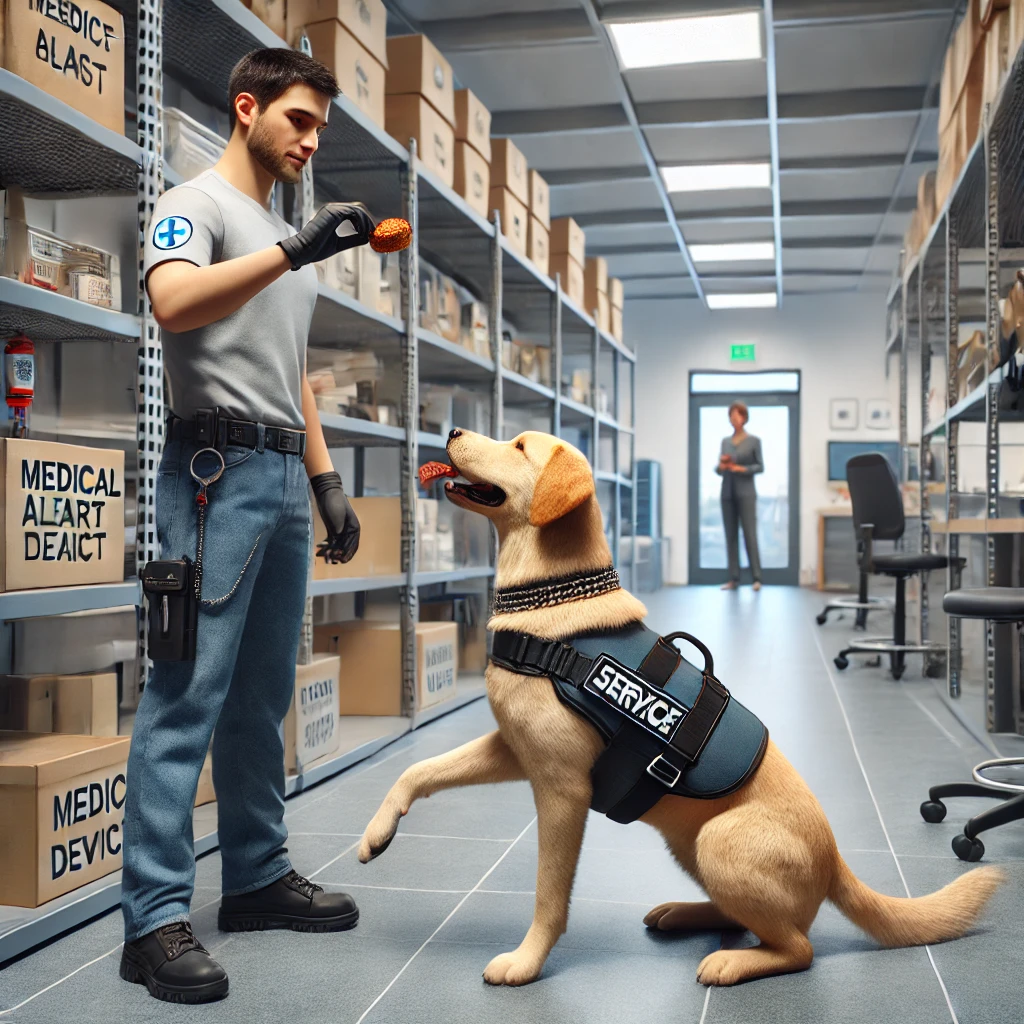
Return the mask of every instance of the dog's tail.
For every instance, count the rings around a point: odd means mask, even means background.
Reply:
[[[844,915],[882,945],[888,947],[914,946],[941,942],[961,937],[972,927],[996,889],[1005,881],[1005,874],[999,868],[988,866],[969,871],[938,891],[922,897],[908,898],[891,897],[874,891],[857,878],[837,852],[835,870],[828,897]]]

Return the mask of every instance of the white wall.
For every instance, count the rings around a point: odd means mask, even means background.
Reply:
[[[801,461],[800,532],[801,580],[810,583],[817,569],[817,510],[835,499],[827,484],[827,441],[831,438],[846,440],[894,440],[898,438],[898,363],[893,357],[888,381],[884,372],[885,328],[885,297],[877,293],[787,297],[781,310],[710,312],[693,301],[629,301],[625,312],[626,330],[637,345],[637,457],[656,459],[663,465],[664,533],[671,538],[671,565],[666,582],[686,583],[688,560],[688,391],[690,370],[751,369],[755,370],[798,369],[802,372],[800,457]],[[859,398],[859,428],[855,431],[829,431],[829,403],[832,398]],[[885,398],[892,402],[893,430],[888,432],[864,429],[865,400]],[[730,342],[756,341],[757,363],[732,365],[729,361]]]

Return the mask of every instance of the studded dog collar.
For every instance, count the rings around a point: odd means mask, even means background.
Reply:
[[[621,588],[619,576],[615,568],[609,567],[552,578],[495,590],[493,614],[504,614],[528,611],[569,603],[612,592]]]

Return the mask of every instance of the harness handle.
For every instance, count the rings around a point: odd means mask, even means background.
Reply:
[[[685,632],[675,632],[662,638],[666,643],[671,644],[678,640],[683,640],[695,647],[702,653],[705,659],[704,675],[714,676],[713,657],[708,647],[695,637]]]

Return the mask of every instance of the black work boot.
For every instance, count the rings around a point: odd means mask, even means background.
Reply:
[[[136,940],[124,944],[120,968],[120,978],[133,983],[144,984],[152,996],[165,1001],[180,1003],[203,1003],[222,999],[228,995],[229,983],[227,974],[196,938],[188,921],[168,924]]]
[[[222,897],[218,918],[219,929],[226,931],[245,931],[271,929],[286,929],[311,932],[341,931],[354,927],[358,920],[359,912],[352,897],[344,893],[329,893],[293,871],[270,885],[250,893]]]

